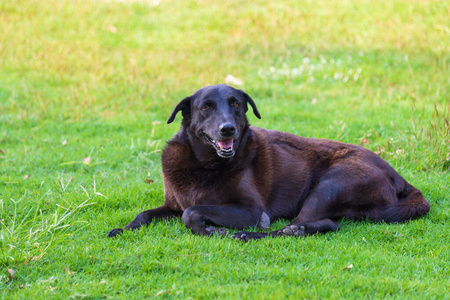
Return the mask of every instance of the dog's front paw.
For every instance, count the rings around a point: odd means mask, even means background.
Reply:
[[[248,242],[250,239],[247,232],[239,232],[234,234],[230,237],[232,238],[243,242]]]
[[[287,226],[281,230],[281,234],[285,236],[294,236],[296,237],[305,235],[305,227],[303,226],[291,225],[289,225]]]
[[[113,238],[123,233],[123,229],[121,228],[118,228],[111,230],[107,235],[108,238]]]

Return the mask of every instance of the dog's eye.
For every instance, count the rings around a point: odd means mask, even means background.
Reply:
[[[211,106],[208,104],[206,104],[202,106],[201,109],[202,110],[206,110],[210,109]]]
[[[240,107],[240,103],[238,102],[232,102],[231,105],[233,107]]]

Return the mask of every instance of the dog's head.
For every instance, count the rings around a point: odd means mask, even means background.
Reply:
[[[253,100],[244,92],[231,87],[227,85],[221,84],[222,85],[208,86],[197,91],[191,96],[185,98],[177,105],[166,123],[172,123],[180,110],[183,117],[183,126],[190,132],[200,139],[202,143],[216,150],[218,156],[225,158],[230,158],[234,156],[244,130],[249,125],[245,114],[248,109],[248,103],[252,108],[254,113],[259,119],[261,117]]]

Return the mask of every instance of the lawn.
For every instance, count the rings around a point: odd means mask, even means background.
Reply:
[[[208,299],[363,298],[442,299],[450,296],[450,33],[448,1],[240,1],[13,0],[0,0],[0,297],[6,299],[103,299],[176,298]],[[422,191],[431,204],[431,212],[420,219],[400,224],[390,224],[341,220],[342,230],[301,238],[267,239],[245,243],[226,238],[193,236],[179,219],[161,222],[113,239],[105,238],[109,230],[126,224],[140,211],[162,205],[163,195],[160,155],[165,143],[178,131],[180,118],[168,126],[166,121],[175,105],[182,99],[205,85],[223,83],[228,74],[240,80],[234,86],[244,90],[254,99],[262,116],[261,121],[249,114],[251,125],[289,132],[307,137],[325,138],[363,145],[386,160],[406,179]],[[280,220],[271,225],[271,231],[283,227],[290,220]]]

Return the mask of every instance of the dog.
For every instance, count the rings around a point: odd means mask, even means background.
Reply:
[[[180,130],[167,144],[162,153],[162,164],[164,188],[164,205],[139,213],[134,220],[122,228],[111,230],[107,235],[112,238],[126,230],[134,230],[152,222],[173,217],[181,217],[184,224],[195,234],[207,236],[228,233],[224,226],[242,230],[249,227],[266,228],[275,220],[280,218],[293,219],[290,224],[279,230],[267,232],[239,231],[231,237],[244,241],[266,237],[293,236],[297,237],[341,229],[338,219],[345,218],[356,220],[368,219],[378,222],[401,222],[418,218],[429,211],[430,205],[421,192],[406,181],[385,161],[374,153],[360,146],[329,140],[300,137],[292,134],[250,126],[246,114],[250,105],[255,116],[261,118],[255,102],[243,91],[223,84],[203,87],[177,104],[167,122],[171,124],[180,111],[183,117]]]

